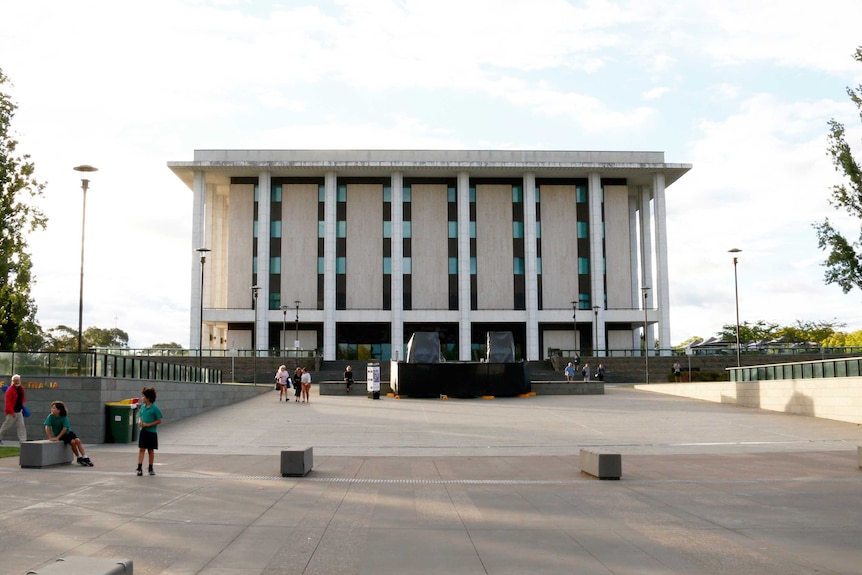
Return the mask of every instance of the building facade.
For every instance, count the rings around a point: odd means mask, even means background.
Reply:
[[[511,331],[519,359],[538,360],[557,350],[576,350],[585,355],[640,355],[642,333],[650,350],[655,339],[670,342],[665,190],[692,167],[688,164],[666,164],[662,152],[343,150],[195,150],[193,161],[168,162],[169,168],[194,192],[191,255],[204,254],[206,259],[191,257],[190,348],[208,350],[257,350],[259,354],[284,354],[297,349],[322,353],[324,359],[403,359],[407,340],[416,331],[437,331],[447,360],[469,361],[484,358],[487,332]]]

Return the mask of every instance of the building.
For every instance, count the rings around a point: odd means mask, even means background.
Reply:
[[[326,359],[404,359],[405,343],[415,331],[438,331],[447,360],[482,359],[488,331],[512,331],[519,359],[534,360],[547,357],[549,350],[577,350],[583,354],[618,355],[640,353],[643,327],[650,350],[655,339],[670,341],[665,190],[692,167],[688,164],[665,164],[663,152],[391,150],[195,150],[193,161],[168,162],[169,168],[194,192],[191,251],[207,248],[205,264],[192,257],[190,349],[257,350],[264,355],[295,349],[316,350]]]

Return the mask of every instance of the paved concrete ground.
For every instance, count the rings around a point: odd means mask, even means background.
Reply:
[[[488,400],[403,400],[313,396],[310,404],[280,403],[274,393],[161,427],[156,477],[135,477],[136,445],[89,446],[95,468],[20,469],[15,459],[0,460],[0,573],[17,574],[72,555],[132,558],[136,575],[175,574],[237,575],[278,574],[735,574],[859,573],[862,562],[862,470],[857,468],[856,445],[862,445],[862,426],[708,403],[609,386],[604,396],[553,396]],[[585,446],[603,446],[623,454],[623,480],[602,482],[579,473],[578,452]],[[314,447],[314,470],[305,478],[280,478],[279,452],[290,445]]]

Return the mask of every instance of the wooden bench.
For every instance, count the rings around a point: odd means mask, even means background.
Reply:
[[[601,479],[608,479],[619,480],[621,477],[621,455],[618,453],[614,453],[599,449],[584,449],[580,449],[579,464],[581,471]]]
[[[27,575],[133,575],[133,561],[124,559],[120,560],[108,558],[90,557],[67,557],[58,559],[53,563],[40,569],[27,571]]]
[[[20,444],[19,466],[23,468],[41,468],[55,465],[72,463],[73,455],[71,448],[62,441],[38,440],[24,442]]]
[[[303,448],[293,448],[281,451],[281,472],[282,476],[305,476],[312,470],[313,464],[313,447],[305,447]]]

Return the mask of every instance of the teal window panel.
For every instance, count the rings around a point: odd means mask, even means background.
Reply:
[[[576,199],[577,203],[586,203],[588,200],[587,186],[576,186]]]
[[[279,184],[272,187],[271,194],[271,202],[282,202],[282,186],[283,185]]]
[[[403,238],[412,238],[412,222],[408,221],[404,221],[402,224],[402,228]]]
[[[410,203],[412,200],[412,189],[410,185],[407,185],[403,187],[402,202],[406,203]]]
[[[589,259],[584,257],[578,257],[578,273],[581,275],[586,275],[590,273],[589,264]]]
[[[336,257],[336,274],[342,274],[340,275],[346,274],[346,257]]]
[[[254,190],[253,194],[254,202],[258,202],[259,200],[259,184],[254,184]]]
[[[323,221],[319,221],[318,224],[318,238],[324,238],[325,236],[325,222]]]
[[[470,186],[469,189],[469,200],[472,204],[476,202],[476,187],[474,186]]]
[[[476,275],[477,273],[477,258],[471,256],[470,261],[470,271],[471,275]]]
[[[476,222],[474,221],[469,222],[470,238],[475,238],[477,237],[477,233]]]
[[[537,239],[542,237],[541,232],[541,222],[538,221],[537,220],[535,230],[536,228],[536,237]]]
[[[270,258],[270,274],[281,274],[281,256],[275,256]]]
[[[447,191],[447,196],[448,202],[452,203],[456,203],[457,201],[457,188],[454,186],[448,186]]]
[[[513,203],[523,203],[523,191],[522,186],[516,185],[512,185],[512,199]]]
[[[282,238],[282,221],[273,221],[270,225],[270,238]]]
[[[542,274],[542,260],[541,256],[536,258],[537,270],[537,274],[540,275]]]
[[[321,202],[325,202],[326,193],[326,189],[324,184],[319,184],[318,187],[318,201]]]
[[[391,224],[392,222],[388,220],[387,220],[383,222],[383,237],[386,238],[391,238],[392,236],[392,228]]]
[[[524,239],[524,223],[519,221],[513,221],[513,238],[518,239]]]
[[[407,275],[412,274],[412,258],[408,257],[402,259],[402,274]]]
[[[537,204],[539,204],[541,200],[541,197],[540,186],[536,186],[535,191],[535,199]]]
[[[323,275],[325,272],[325,258],[323,257],[318,257],[318,275]]]
[[[577,221],[577,237],[580,239],[587,239],[589,236],[589,226],[588,222]]]
[[[254,256],[252,260],[252,266],[253,268],[252,273],[255,274],[258,272],[258,261],[257,256]]]
[[[458,258],[454,257],[450,257],[448,260],[448,273],[451,275],[458,275]]]
[[[383,188],[383,201],[386,202],[391,202],[391,186],[385,185]]]
[[[525,267],[524,258],[519,257],[515,257],[513,260],[514,275],[525,275]]]
[[[448,238],[458,238],[458,222],[450,221],[448,224]]]
[[[269,293],[269,310],[276,310],[280,309],[281,301],[281,293]]]
[[[336,237],[341,238],[346,238],[346,221],[337,221],[336,224]]]
[[[587,309],[587,310],[591,309],[591,301],[590,294],[586,293],[579,293],[578,298],[578,309]]]
[[[391,274],[392,270],[391,257],[384,257],[383,260],[383,273],[386,274]]]
[[[339,184],[336,188],[336,200],[339,202],[346,202],[346,198],[347,188],[346,184]]]
[[[256,219],[253,223],[253,237],[256,238],[258,237],[258,222]]]

